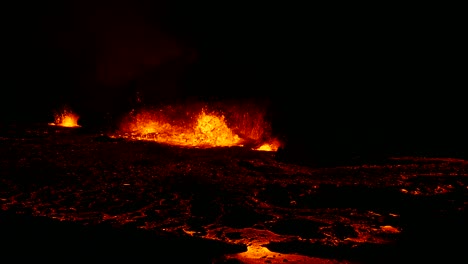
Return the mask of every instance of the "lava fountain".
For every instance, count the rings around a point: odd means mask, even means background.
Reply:
[[[54,114],[54,118],[55,122],[53,123],[49,123],[49,125],[52,125],[66,127],[80,127],[80,125],[78,125],[79,116],[71,110],[68,108],[64,108],[60,111],[56,111]]]
[[[194,109],[194,107],[174,106],[167,106],[157,109],[147,109],[133,110],[122,122],[119,130],[112,136],[137,140],[146,140],[173,145],[202,148],[217,147],[244,146],[261,151],[275,151],[281,146],[280,141],[271,136],[268,123],[264,121],[264,117],[260,112],[250,113],[243,108],[244,112],[239,112],[239,107],[231,107],[223,110],[219,108],[204,105],[198,109]]]

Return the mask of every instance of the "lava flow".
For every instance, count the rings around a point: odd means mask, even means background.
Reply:
[[[52,125],[66,127],[80,127],[80,125],[78,125],[78,122],[79,116],[75,113],[69,109],[65,108],[60,111],[55,112],[54,116],[55,122],[53,123],[49,123],[49,125]]]
[[[253,118],[243,113],[241,118],[237,115],[230,114],[232,126],[228,126],[228,122],[225,115],[218,111],[210,111],[205,107],[201,108],[197,114],[177,107],[168,107],[163,109],[151,110],[133,111],[122,123],[120,129],[115,137],[120,137],[138,140],[147,140],[174,145],[203,148],[214,147],[247,146],[255,150],[266,151],[276,151],[280,145],[280,141],[270,136],[265,122],[257,122],[262,118],[257,117]],[[255,124],[249,126],[245,123]]]

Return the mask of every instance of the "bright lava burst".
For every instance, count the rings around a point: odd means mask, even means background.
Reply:
[[[213,111],[209,112],[206,108],[202,108],[197,114],[191,114],[178,109],[178,112],[182,112],[182,118],[180,113],[174,117],[174,109],[145,110],[137,113],[132,112],[126,120],[122,123],[121,128],[116,137],[120,137],[138,140],[147,140],[174,145],[203,148],[216,147],[245,146],[261,151],[276,151],[280,145],[279,141],[268,136],[264,136],[266,129],[259,129],[258,126],[252,126],[248,129],[240,124],[244,130],[238,129],[235,131],[229,127],[225,115],[219,112]],[[239,127],[239,125],[233,125],[233,127]]]
[[[80,127],[80,125],[78,125],[78,121],[79,117],[77,114],[70,110],[66,108],[59,112],[56,112],[54,115],[55,122],[53,123],[49,123],[49,125],[52,125],[66,127]]]

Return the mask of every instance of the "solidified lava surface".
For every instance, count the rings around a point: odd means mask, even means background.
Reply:
[[[393,157],[377,164],[366,163],[349,166],[312,167],[277,161],[274,152],[256,151],[241,147],[187,148],[142,141],[118,139],[80,129],[39,125],[2,127],[0,133],[0,229],[7,246],[1,247],[5,254],[18,250],[23,253],[16,258],[47,259],[70,257],[83,260],[100,257],[104,260],[118,260],[126,256],[135,261],[138,257],[212,263],[387,263],[432,260],[436,258],[448,261],[465,259],[468,192],[468,161],[446,157]]]

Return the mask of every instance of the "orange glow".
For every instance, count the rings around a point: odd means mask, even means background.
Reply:
[[[400,233],[400,229],[399,231],[398,229],[394,227],[389,225],[384,225],[386,226],[381,226],[381,230],[385,231],[383,232],[392,233]]]
[[[237,129],[242,134],[236,133],[229,125],[225,115],[220,111],[209,111],[206,106],[197,111],[192,109],[188,111],[186,107],[171,107],[155,110],[144,110],[137,112],[132,112],[122,123],[117,136],[120,137],[138,140],[147,140],[174,145],[205,148],[214,147],[247,146],[255,150],[272,151],[276,151],[280,144],[278,140],[260,140],[263,138],[267,138],[259,127],[265,124],[250,125],[250,130],[241,124],[234,124],[233,127],[242,127],[243,129]],[[230,119],[237,121],[234,117]]]
[[[275,139],[274,138],[271,142],[262,144],[261,146],[255,149],[255,150],[264,151],[277,151],[278,149],[281,145],[279,141]]]
[[[68,109],[64,108],[62,111],[58,112],[57,111],[54,115],[55,122],[53,123],[49,123],[49,125],[53,125],[65,127],[79,127],[78,122],[79,116],[75,113]]]

